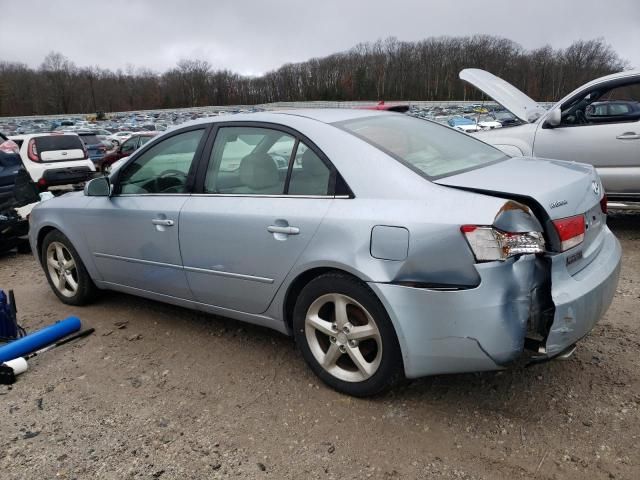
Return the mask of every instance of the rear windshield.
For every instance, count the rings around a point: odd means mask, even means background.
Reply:
[[[38,153],[41,153],[47,151],[72,150],[83,149],[83,145],[79,137],[74,135],[52,135],[50,136],[35,137],[35,141]]]
[[[91,145],[100,144],[101,142],[94,133],[89,135],[80,135],[81,140],[87,145]]]
[[[437,179],[497,162],[508,158],[503,152],[470,136],[434,122],[399,114],[374,116],[340,122],[333,124],[362,139],[400,161],[421,175],[429,179]]]

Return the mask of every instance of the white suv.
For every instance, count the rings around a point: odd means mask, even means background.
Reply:
[[[96,170],[94,164],[89,158],[86,148],[77,133],[45,133],[31,134],[9,137],[20,146],[19,152],[23,164],[33,181],[42,187],[73,184],[82,182],[91,178]]]

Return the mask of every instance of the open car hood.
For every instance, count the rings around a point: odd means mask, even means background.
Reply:
[[[547,111],[528,96],[504,80],[486,71],[479,69],[463,69],[459,74],[459,78],[469,83],[479,89],[504,107],[524,122],[531,123],[535,121]]]

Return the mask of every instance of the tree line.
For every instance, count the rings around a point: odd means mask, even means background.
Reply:
[[[472,67],[485,69],[507,80],[538,101],[552,101],[591,79],[626,69],[627,63],[602,39],[578,40],[566,48],[555,49],[548,45],[529,51],[510,39],[486,35],[460,37],[433,37],[411,43],[394,38],[359,44],[347,51],[284,66],[257,77],[243,76],[228,70],[215,70],[206,60],[184,59],[164,73],[133,67],[114,71],[97,67],[80,67],[59,52],[51,52],[37,69],[22,63],[0,61],[0,116],[104,112],[217,105],[249,105],[282,101],[419,100],[475,100],[481,98],[481,93],[458,78],[460,69]]]

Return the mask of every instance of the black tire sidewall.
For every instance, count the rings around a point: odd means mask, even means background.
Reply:
[[[48,282],[52,290],[61,301],[66,304],[79,306],[89,303],[94,297],[96,289],[77,251],[67,237],[58,230],[53,230],[46,235],[42,243],[41,254],[41,262]],[[47,264],[47,250],[50,244],[55,241],[61,243],[65,246],[72,256],[76,265],[78,277],[78,288],[76,294],[71,297],[66,297],[60,293],[54,284],[50,276]]]
[[[293,327],[295,340],[306,362],[318,377],[335,390],[354,396],[362,397],[374,395],[383,392],[395,384],[402,376],[402,361],[400,349],[395,330],[386,310],[376,295],[368,286],[357,279],[348,275],[331,273],[323,275],[313,280],[303,288],[296,302],[293,317]],[[373,317],[381,335],[383,352],[381,362],[375,374],[368,379],[361,382],[349,382],[336,378],[325,370],[316,360],[308,345],[305,333],[305,323],[306,313],[310,305],[319,297],[331,293],[339,293],[349,296],[361,304]]]

